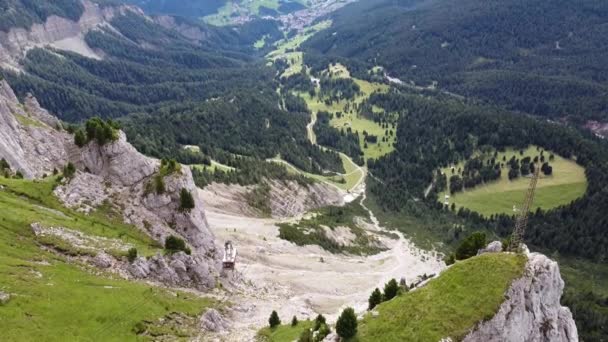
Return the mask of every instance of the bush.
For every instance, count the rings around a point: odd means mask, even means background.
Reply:
[[[357,318],[355,314],[354,309],[349,307],[349,308],[344,309],[337,321],[336,326],[336,331],[339,336],[344,339],[350,338],[356,335],[357,331]]]
[[[79,147],[82,147],[88,143],[87,138],[83,130],[79,129],[80,130],[77,130],[75,134],[74,139],[75,144]]]
[[[444,261],[448,266],[454,264],[455,262],[455,257],[454,253],[450,253],[449,255],[444,258]]]
[[[324,338],[331,333],[331,331],[329,327],[325,324],[322,324],[318,331],[317,335],[316,336],[315,341],[323,341]]]
[[[382,302],[382,295],[379,289],[377,287],[372,293],[369,298],[368,301],[368,310],[372,310],[375,307]]]
[[[7,159],[2,158],[0,161],[0,170],[6,170],[4,169],[10,170],[10,166],[6,160]]]
[[[471,257],[477,254],[478,250],[486,246],[486,234],[482,232],[475,232],[465,239],[462,242],[457,249],[454,257],[458,260],[463,260]]]
[[[293,327],[297,326],[298,322],[297,317],[294,315],[291,322],[291,326]]]
[[[132,263],[137,257],[138,256],[138,252],[136,248],[130,248],[127,253],[127,257],[129,261],[130,262]]]
[[[173,235],[170,236],[165,239],[165,248],[168,252],[172,254],[177,252],[182,251],[189,255],[191,254],[191,250],[186,246],[186,244],[183,239]]]
[[[180,194],[180,211],[186,211],[188,212],[195,207],[195,203],[192,195],[187,189],[183,188],[182,187]]]
[[[300,335],[297,341],[300,342],[313,342],[313,334],[311,330],[309,329],[304,329]]]
[[[274,328],[282,323],[276,311],[273,310],[269,318],[269,324],[270,328]]]
[[[63,176],[66,178],[71,178],[75,175],[76,171],[75,166],[70,162],[64,167],[63,172]]]
[[[326,320],[324,316],[320,314],[315,318],[315,324],[313,330],[314,331],[315,331],[319,330],[322,325],[326,324]]]
[[[395,297],[398,293],[399,287],[397,282],[394,278],[389,281],[389,282],[385,284],[384,290],[384,294],[383,298],[385,302]]]
[[[111,120],[105,121],[97,117],[90,119],[86,122],[85,127],[87,138],[87,142],[95,139],[97,143],[102,146],[108,142],[115,141],[118,137],[117,129],[119,128],[118,124]]]

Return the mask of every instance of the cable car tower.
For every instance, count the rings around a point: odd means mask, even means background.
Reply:
[[[537,183],[539,178],[540,171],[540,167],[535,165],[534,171],[531,178],[530,183],[525,196],[524,201],[516,221],[515,228],[511,237],[509,247],[509,251],[514,252],[519,252],[522,244],[525,231],[527,227],[529,210],[533,202],[534,197]]]

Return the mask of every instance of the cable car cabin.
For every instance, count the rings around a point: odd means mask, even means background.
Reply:
[[[227,241],[225,244],[225,247],[223,259],[223,269],[228,270],[233,270],[235,267],[237,252],[236,248],[233,247],[231,241]]]

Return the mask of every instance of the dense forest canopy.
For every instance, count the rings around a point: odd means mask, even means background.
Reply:
[[[440,88],[493,103],[512,110],[553,117],[608,119],[608,68],[604,62],[608,57],[608,32],[604,21],[608,14],[608,3],[589,0],[573,2],[565,0],[536,0],[523,2],[516,0],[466,0],[457,2],[440,0],[419,1],[413,0],[373,0],[354,3],[333,14],[334,25],[303,44],[309,51],[332,56],[350,57],[387,68],[388,72],[406,82],[412,81],[425,86],[437,81]]]

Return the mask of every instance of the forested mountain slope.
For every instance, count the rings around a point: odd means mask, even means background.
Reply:
[[[83,27],[81,32],[73,32],[97,57],[85,56],[75,52],[46,45],[27,48],[25,57],[19,61],[23,74],[6,69],[2,72],[20,98],[31,92],[42,104],[68,122],[78,122],[94,116],[118,118],[134,116],[134,119],[124,119],[125,129],[138,149],[157,157],[176,157],[182,162],[201,163],[221,153],[229,153],[263,160],[279,155],[301,169],[317,173],[327,170],[342,171],[341,161],[336,153],[324,151],[306,141],[306,124],[308,120],[304,107],[288,102],[283,105],[275,91],[274,68],[264,66],[252,44],[263,36],[271,41],[281,35],[275,22],[261,20],[249,22],[241,27],[215,27],[188,19],[167,17],[148,17],[135,7],[114,7],[108,2],[103,2],[106,9],[117,9],[102,18],[96,17],[101,23],[93,27]],[[184,144],[205,147],[206,155],[182,150]],[[199,129],[189,136],[181,130],[185,122]],[[78,3],[93,11],[97,5],[84,1]],[[26,7],[26,13],[38,13],[38,9]],[[162,128],[162,134],[155,134],[157,125]],[[250,92],[254,88],[259,92],[256,96]]]
[[[608,56],[607,28],[605,22],[608,17],[608,3],[589,0],[574,2],[562,0],[504,1],[465,0],[456,2],[440,0],[417,1],[413,0],[375,0],[352,4],[333,14],[334,24],[331,28],[317,35],[305,44],[309,51],[336,56],[351,57],[385,67],[390,75],[407,82],[412,81],[425,86],[436,80],[440,88],[501,105],[509,109],[552,117],[598,118],[606,119],[608,115],[607,89],[608,71],[604,62]]]

